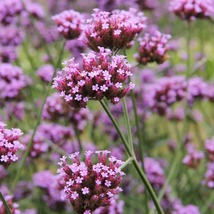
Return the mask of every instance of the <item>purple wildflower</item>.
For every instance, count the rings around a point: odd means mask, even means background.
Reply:
[[[212,163],[208,163],[207,166],[207,170],[205,174],[205,178],[202,182],[202,184],[207,185],[209,188],[214,189],[214,163],[210,162]]]
[[[159,64],[163,63],[167,58],[167,57],[166,53],[168,48],[167,45],[168,40],[172,37],[171,36],[167,34],[162,34],[161,32],[157,31],[156,31],[152,34],[145,34],[145,35],[142,39],[141,37],[138,39],[139,43],[139,53],[138,53],[134,55],[138,63],[141,64],[145,65],[148,63],[155,62]]]
[[[176,207],[176,209],[171,213],[174,214],[191,214],[189,213],[194,214],[200,214],[199,208],[197,206],[193,205],[190,204],[190,205],[185,206],[181,205]]]
[[[198,0],[171,0],[170,5],[170,11],[174,12],[175,14],[176,15],[182,19],[189,21],[192,21],[196,19],[197,18],[209,18],[213,17],[214,13],[214,9],[213,0],[202,0],[204,1]]]
[[[18,140],[19,137],[23,134],[21,130],[17,128],[7,129],[4,127],[6,126],[4,123],[0,122],[0,164],[6,166],[10,165],[13,161],[14,162],[18,160],[18,158],[15,153],[19,150],[22,149],[20,150],[24,149],[24,147]]]
[[[69,166],[67,162],[68,157],[64,156],[61,159],[59,163],[60,168],[58,172],[63,180],[64,178],[64,188],[62,197],[69,200],[73,207],[76,212],[81,214],[86,213],[90,213],[100,207],[105,206],[103,207],[109,206],[111,202],[118,193],[122,190],[119,185],[124,174],[119,168],[123,162],[110,155],[110,151],[96,151],[98,158],[98,162],[95,164],[92,163],[92,155],[96,155],[90,151],[86,151],[85,156],[86,154],[85,162],[80,162],[79,153],[74,153],[69,156],[73,163]]]
[[[10,63],[16,60],[17,58],[17,52],[15,47],[13,46],[1,46],[0,44],[0,63]]]
[[[46,82],[50,82],[52,79],[52,78],[54,71],[54,66],[50,64],[45,64],[47,65],[44,65],[37,70],[36,73],[42,80]]]
[[[83,54],[82,66],[74,62],[74,59],[70,59],[69,61],[65,62],[65,66],[62,72],[58,73],[58,75],[54,80],[54,87],[58,89],[61,93],[60,96],[64,98],[68,102],[71,107],[77,108],[86,107],[88,100],[100,100],[105,97],[115,104],[119,102],[119,100],[127,94],[132,87],[131,82],[129,87],[124,87],[123,84],[128,77],[132,75],[130,68],[131,66],[125,58],[125,56],[120,55],[114,56],[110,56],[112,52],[109,49],[99,48],[100,52],[99,53],[91,52],[87,55]]]
[[[74,39],[79,37],[82,31],[84,19],[83,15],[80,14],[80,13],[73,10],[66,10],[59,14],[52,17],[52,18],[58,27],[58,32],[63,35],[66,39],[71,40],[69,39]]]
[[[129,44],[135,37],[138,34],[145,28],[145,21],[146,19],[143,13],[139,12],[132,8],[128,11],[122,10],[115,10],[111,13],[98,10],[100,9],[94,9],[95,13],[92,15],[92,19],[88,19],[85,28],[83,32],[84,33],[83,40],[91,49],[95,51],[99,51],[99,47],[109,48],[113,51],[117,51],[121,49],[126,48]]]
[[[207,139],[205,142],[205,148],[208,154],[209,159],[210,161],[214,161],[214,137],[210,138],[212,139]]]
[[[3,195],[5,200],[9,207],[12,214],[21,214],[21,211],[19,210],[19,206],[18,204],[13,202],[13,197],[12,195],[4,194]],[[7,211],[2,201],[0,199],[0,213],[3,214],[7,213]]]

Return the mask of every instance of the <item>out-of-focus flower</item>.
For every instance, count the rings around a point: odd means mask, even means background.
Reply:
[[[166,53],[168,49],[167,44],[168,40],[172,37],[168,34],[162,34],[161,32],[157,31],[156,31],[152,34],[145,34],[145,36],[138,39],[139,43],[139,48],[138,52],[140,53],[136,53],[134,56],[139,64],[141,64],[145,65],[148,63],[155,62],[159,64],[163,63],[167,58],[167,57]]]
[[[199,165],[202,158],[204,158],[204,156],[203,152],[199,151],[196,150],[193,144],[190,143],[186,145],[187,151],[188,154],[183,158],[182,163],[191,168],[195,168]]]
[[[214,135],[211,139],[207,139],[205,142],[205,148],[208,154],[209,160],[214,162]]]
[[[16,60],[17,58],[17,52],[15,47],[13,46],[1,46],[0,44],[0,63],[10,63]]]
[[[165,178],[164,171],[159,162],[156,160],[152,158],[146,157],[144,161],[144,165],[146,174],[149,181],[153,187],[154,188],[158,190],[162,187],[165,181]]]
[[[3,196],[5,200],[9,207],[12,214],[21,214],[21,211],[19,210],[19,206],[18,204],[13,202],[13,197],[12,195],[4,194],[3,195]],[[2,201],[0,199],[0,213],[3,214],[7,213],[7,211]]]
[[[45,64],[47,65],[44,65],[37,70],[36,73],[42,80],[46,82],[50,82],[52,79],[52,77],[54,73],[54,66],[50,64]]]
[[[54,82],[53,86],[61,92],[60,96],[64,98],[68,102],[71,107],[77,108],[86,107],[88,100],[100,100],[105,97],[115,104],[119,102],[121,98],[125,96],[134,86],[134,84],[130,82],[128,87],[124,87],[124,83],[128,77],[132,75],[130,68],[131,67],[127,60],[122,55],[110,56],[112,52],[109,49],[99,48],[100,52],[99,53],[91,52],[87,55],[83,54],[83,58],[81,67],[78,63],[74,63],[74,59],[70,59],[69,61],[65,62],[65,66],[62,72],[58,73],[58,76],[54,78]]]
[[[15,153],[19,150],[23,150],[24,148],[24,146],[18,141],[19,137],[23,134],[21,130],[17,128],[7,129],[4,127],[6,126],[4,123],[0,122],[0,164],[6,166],[10,165],[13,162],[17,161],[18,159],[17,155]]]
[[[79,13],[79,12],[72,10],[66,10],[59,14],[52,17],[52,18],[58,27],[58,32],[63,35],[66,39],[71,40],[69,39],[74,39],[79,37],[82,31],[84,22],[84,16]]]
[[[1,64],[0,65],[0,99],[10,99],[18,97],[22,89],[29,85],[30,81],[29,77],[24,74],[21,68],[12,65],[7,63],[3,63]]]
[[[4,24],[5,25],[11,24],[14,20],[16,15],[20,14],[23,9],[22,2],[21,0],[1,0],[0,3],[0,23]]]
[[[100,207],[105,207],[109,206],[111,202],[118,193],[123,190],[118,186],[121,182],[123,173],[119,168],[123,163],[123,162],[110,155],[110,151],[96,151],[95,154],[89,150],[85,152],[86,157],[84,162],[80,161],[79,153],[70,154],[69,159],[73,160],[70,165],[66,162],[69,157],[63,156],[59,164],[60,168],[58,172],[63,180],[64,178],[63,198],[68,199],[73,206],[73,209],[78,213],[91,213],[95,210]],[[92,157],[97,153],[97,162],[93,164]]]
[[[213,0],[202,0],[204,1],[198,0],[171,0],[170,5],[170,11],[174,12],[176,15],[182,19],[189,21],[192,21],[198,18],[210,18],[214,16],[214,9]]]
[[[8,25],[10,26],[1,27],[0,36],[0,44],[3,46],[15,46],[19,45],[23,42],[24,36],[24,35],[20,28],[18,28],[12,25]]]
[[[191,214],[189,213],[194,214],[200,214],[200,211],[198,207],[194,205],[192,205],[191,204],[186,206],[181,205],[177,206],[173,212],[171,213],[174,214]]]
[[[214,189],[214,163],[212,162],[210,163],[208,163],[207,166],[207,170],[205,174],[205,178],[202,182],[202,184],[207,185],[209,188]]]
[[[125,48],[132,42],[136,35],[140,33],[145,27],[145,21],[146,19],[143,13],[132,8],[128,11],[122,10],[115,10],[111,13],[98,10],[100,9],[94,9],[95,13],[92,15],[92,19],[87,19],[87,24],[84,29],[83,34],[83,40],[88,46],[90,48],[95,51],[99,51],[99,47],[109,48],[113,51],[117,51],[121,49]]]

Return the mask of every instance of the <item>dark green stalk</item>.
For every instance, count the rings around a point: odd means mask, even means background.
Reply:
[[[111,120],[117,131],[124,145],[129,156],[133,158],[133,163],[135,168],[144,184],[157,210],[159,214],[164,214],[164,213],[158,201],[154,191],[145,174],[141,168],[139,164],[134,155],[129,147],[129,145],[119,127],[119,126],[116,121],[114,117],[109,110],[105,103],[101,100],[100,102],[105,111]]]
[[[0,198],[3,203],[4,206],[6,210],[7,214],[12,214],[8,205],[4,198],[4,197],[0,191]]]
[[[30,140],[29,144],[28,144],[25,152],[18,167],[18,173],[17,171],[12,187],[14,190],[21,174],[23,168],[28,155],[29,154],[31,149],[33,145],[33,140],[34,138],[39,125],[40,125],[41,122],[43,109],[46,102],[46,100],[49,94],[51,89],[52,81],[56,73],[57,68],[59,65],[61,61],[62,55],[64,48],[65,43],[63,43],[62,49],[61,49],[58,61],[57,62],[55,69],[50,82],[49,83],[47,89],[44,94],[45,94],[43,100],[42,105],[40,109],[36,123],[31,137]]]

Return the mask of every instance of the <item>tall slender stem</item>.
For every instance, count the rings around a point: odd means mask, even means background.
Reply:
[[[117,131],[124,145],[129,156],[134,158],[133,161],[134,166],[144,184],[155,206],[159,214],[164,214],[164,213],[158,201],[154,191],[145,174],[139,164],[134,155],[129,147],[129,145],[119,127],[119,126],[116,121],[114,117],[109,110],[105,103],[101,100],[100,102],[105,111],[111,120]]]
[[[6,210],[7,214],[12,214],[8,205],[4,198],[4,197],[0,191],[0,198]]]
[[[62,55],[64,48],[65,43],[64,41],[62,48],[60,52],[59,58],[55,67],[55,69],[50,82],[49,83],[43,99],[42,105],[40,109],[36,123],[32,134],[30,140],[29,144],[28,144],[25,152],[22,158],[19,167],[18,165],[18,170],[14,179],[14,181],[12,187],[14,190],[21,174],[23,168],[28,155],[29,154],[31,149],[33,145],[33,140],[36,134],[37,129],[41,122],[43,109],[46,102],[46,100],[49,94],[51,89],[52,81],[54,77],[56,74],[57,69],[61,61]]]

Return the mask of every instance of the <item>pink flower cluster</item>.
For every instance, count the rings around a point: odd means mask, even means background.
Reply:
[[[205,148],[208,154],[208,156],[209,160],[214,162],[214,137],[210,138],[212,139],[207,139],[205,142]]]
[[[45,82],[50,82],[52,79],[52,77],[54,73],[54,66],[50,64],[46,64],[42,66],[36,71],[36,74]]]
[[[138,54],[137,52],[134,56],[139,64],[141,64],[145,65],[148,63],[155,62],[159,64],[163,63],[167,58],[167,57],[166,53],[168,49],[167,44],[168,41],[171,37],[171,35],[167,34],[162,34],[161,32],[157,31],[156,31],[152,34],[145,34],[145,36],[138,39],[139,43],[139,47]]]
[[[207,166],[207,170],[205,174],[205,178],[202,182],[202,184],[206,185],[205,184],[209,187],[209,188],[214,189],[214,162],[210,163],[208,163]]]
[[[122,191],[119,185],[124,174],[120,169],[120,167],[123,163],[123,162],[110,155],[110,151],[96,151],[95,154],[90,151],[86,151],[85,154],[86,155],[85,162],[80,161],[79,153],[74,153],[69,156],[73,163],[70,166],[66,161],[67,157],[64,155],[59,163],[60,168],[58,172],[64,181],[64,188],[62,197],[69,200],[73,207],[74,211],[80,214],[90,214],[95,210],[100,207],[104,207],[109,206],[111,202],[118,193]],[[95,165],[92,161],[92,153],[93,155],[97,154],[97,162]]]
[[[18,204],[13,202],[13,196],[6,194],[8,195],[4,195],[4,198],[9,207],[12,214],[21,214],[21,211],[19,210],[19,206]],[[7,211],[2,201],[0,199],[0,214],[6,214],[7,212]]]
[[[185,206],[181,205],[176,207],[176,209],[171,213],[174,214],[200,214],[200,211],[198,207],[194,205],[190,205],[192,204]]]
[[[109,56],[113,53],[109,49],[99,48],[99,53],[91,52],[87,55],[83,54],[83,58],[81,67],[78,63],[74,63],[74,59],[70,59],[69,61],[65,62],[65,66],[62,72],[58,73],[58,75],[54,80],[54,87],[58,89],[61,93],[60,96],[64,98],[68,102],[71,107],[77,108],[86,107],[88,100],[100,100],[105,97],[115,104],[123,97],[134,87],[134,83],[130,83],[128,87],[124,87],[123,83],[125,82],[128,77],[132,75],[130,68],[131,66],[125,58],[125,56],[119,55],[113,56]]]
[[[13,22],[16,15],[20,14],[20,13],[23,9],[22,5],[22,1],[20,0],[1,0],[0,3],[0,23],[7,25]]]
[[[0,99],[2,98],[4,99],[15,98],[20,94],[21,90],[27,86],[30,82],[30,79],[23,73],[22,69],[16,66],[10,65],[12,64],[3,63],[1,64],[0,65]]]
[[[214,9],[213,0],[171,0],[169,9],[182,19],[189,21],[192,21],[196,19],[197,18],[210,18],[214,16]]]
[[[190,143],[186,145],[187,151],[187,155],[183,158],[182,163],[191,168],[195,168],[199,165],[201,161],[204,157],[204,156],[203,152],[199,151],[196,150],[194,146],[194,144],[190,144]]]
[[[9,26],[1,27],[0,36],[0,44],[3,46],[16,46],[21,44],[24,38],[23,32],[18,28],[12,25]]]
[[[93,18],[87,20],[87,24],[84,30],[84,36],[83,40],[91,49],[95,51],[99,51],[99,47],[109,48],[113,51],[117,51],[121,49],[126,48],[129,44],[135,37],[138,34],[145,28],[145,21],[146,19],[143,13],[139,12],[133,8],[128,11],[122,10],[115,10],[111,13],[98,10],[100,9],[94,9],[95,13],[92,14]]]
[[[163,186],[165,182],[165,178],[164,171],[159,162],[156,160],[152,158],[148,157],[146,157],[144,161],[144,165],[146,174],[149,181],[155,190],[160,190],[162,186]]]
[[[58,32],[63,35],[66,39],[71,40],[69,39],[74,39],[80,36],[80,34],[81,34],[84,22],[84,16],[80,14],[80,13],[73,10],[66,10],[59,14],[52,17],[52,18],[58,27]]]
[[[5,128],[6,125],[4,123],[0,122],[0,164],[6,166],[10,165],[13,162],[17,161],[18,159],[17,155],[15,153],[19,150],[25,149],[24,148],[24,146],[19,142],[18,138],[23,134],[21,130],[16,128],[8,129]]]

